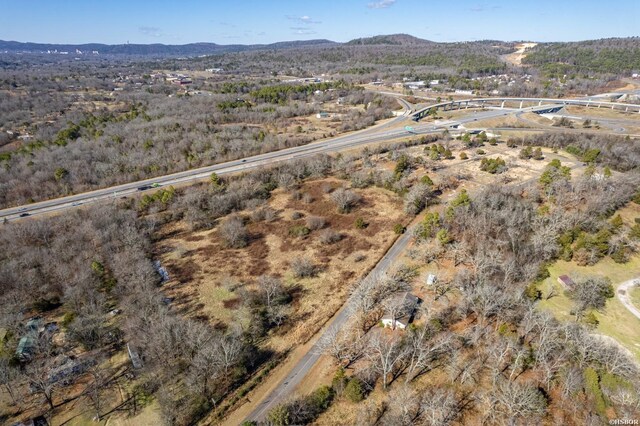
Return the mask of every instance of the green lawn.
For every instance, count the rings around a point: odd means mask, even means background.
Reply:
[[[617,264],[607,257],[594,266],[581,267],[572,262],[558,261],[548,268],[551,276],[540,285],[543,298],[539,303],[540,308],[550,310],[560,320],[575,321],[575,317],[569,314],[572,308],[572,301],[565,295],[562,287],[557,281],[558,276],[566,274],[575,279],[581,276],[588,276],[592,275],[609,277],[614,287],[625,281],[640,276],[640,256],[636,255],[627,264]],[[608,301],[604,311],[596,313],[599,323],[595,331],[614,338],[633,353],[640,360],[640,320],[633,315],[614,297]],[[553,297],[549,300],[544,300],[553,286],[558,295]],[[640,302],[640,291],[635,289],[634,300]]]
[[[630,297],[632,302],[636,307],[640,309],[640,287],[633,287],[630,292]]]

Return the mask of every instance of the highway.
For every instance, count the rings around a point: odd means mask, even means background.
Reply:
[[[45,201],[0,210],[0,219],[10,221],[32,216],[61,211],[93,203],[111,201],[147,191],[155,191],[158,186],[178,185],[207,179],[214,172],[220,175],[249,171],[279,162],[310,157],[322,153],[333,153],[375,143],[388,142],[407,137],[413,134],[426,134],[437,133],[446,129],[455,129],[467,123],[503,116],[546,109],[555,106],[541,103],[546,99],[538,98],[538,105],[524,108],[491,108],[479,111],[471,109],[470,115],[441,123],[417,124],[409,119],[416,114],[409,103],[397,96],[397,99],[405,109],[403,115],[364,130],[299,146],[257,155],[227,162],[138,181]],[[414,130],[410,133],[401,126],[402,122],[411,123]],[[430,106],[420,111],[430,110]],[[560,100],[566,102],[571,100]]]
[[[267,413],[273,408],[285,400],[296,387],[300,383],[322,355],[318,342],[322,340],[325,335],[332,332],[332,330],[341,328],[348,321],[351,309],[349,300],[329,323],[317,339],[315,343],[310,350],[306,353],[274,390],[267,395],[247,418],[247,420],[259,421],[264,419]],[[389,250],[369,273],[370,276],[377,276],[388,271],[397,259],[404,251],[411,241],[414,229],[410,228],[396,240]]]
[[[391,120],[360,131],[300,146],[262,154],[167,175],[119,185],[64,197],[0,210],[0,218],[9,221],[31,216],[60,211],[93,203],[113,200],[150,191],[155,191],[158,187],[181,184],[207,179],[213,172],[222,175],[248,171],[279,162],[309,157],[321,153],[329,153],[353,148],[365,144],[395,140],[409,135],[403,128],[397,128],[399,123],[406,120],[411,110],[411,105],[402,99],[398,99],[404,109],[404,114]],[[143,186],[147,189],[140,190]]]
[[[322,153],[333,153],[373,143],[378,143],[405,138],[412,135],[399,125],[403,121],[414,124],[408,119],[412,106],[403,100],[399,99],[405,110],[404,114],[389,121],[361,131],[316,142],[305,145],[257,155],[227,162],[157,177],[64,197],[0,210],[0,219],[10,221],[38,215],[61,211],[99,202],[111,201],[136,194],[157,190],[157,186],[177,185],[208,179],[212,172],[223,175],[253,170],[279,162],[309,157]],[[416,126],[414,133],[419,134],[437,133],[446,128],[483,119],[512,114],[521,110],[501,109],[475,112],[471,116],[462,118],[443,126],[425,125]],[[537,107],[523,109],[530,110]]]
[[[247,417],[246,420],[259,422],[263,420],[270,410],[287,399],[311,370],[322,355],[320,349],[319,344],[325,336],[345,325],[348,320],[350,311],[350,301],[348,301],[316,338],[316,342],[277,385],[258,405]],[[397,259],[407,248],[414,232],[414,227],[411,227],[397,239],[387,252],[371,271],[367,275],[374,276],[387,272]],[[538,179],[538,175],[517,184],[517,186],[523,187]],[[574,161],[570,168],[574,170],[586,167],[579,161]],[[501,110],[501,114],[506,113]],[[470,120],[476,121],[472,117]]]

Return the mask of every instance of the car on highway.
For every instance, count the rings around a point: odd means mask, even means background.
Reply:
[[[18,216],[21,217],[25,217],[30,216],[30,213],[26,212],[22,213]]]
[[[72,206],[79,206],[83,204],[82,202],[76,202],[72,203]]]
[[[23,212],[21,211],[26,211],[27,209],[27,207],[23,207],[18,210],[18,211]]]
[[[136,189],[139,191],[143,191],[153,188],[149,185],[144,185],[139,187]]]
[[[157,188],[161,186],[161,184],[157,183],[152,183],[151,186],[153,188]]]

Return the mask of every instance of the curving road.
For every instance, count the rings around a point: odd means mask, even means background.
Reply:
[[[640,286],[640,277],[623,282],[618,288],[617,291],[617,296],[620,302],[636,317],[640,320],[640,309],[633,304],[630,297],[629,293],[631,289],[635,286]]]

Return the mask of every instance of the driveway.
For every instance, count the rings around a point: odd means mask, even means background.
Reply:
[[[629,293],[632,288],[637,285],[640,285],[640,277],[623,282],[620,286],[619,286],[616,293],[618,298],[623,305],[635,316],[640,320],[640,309],[633,304],[630,297]]]

